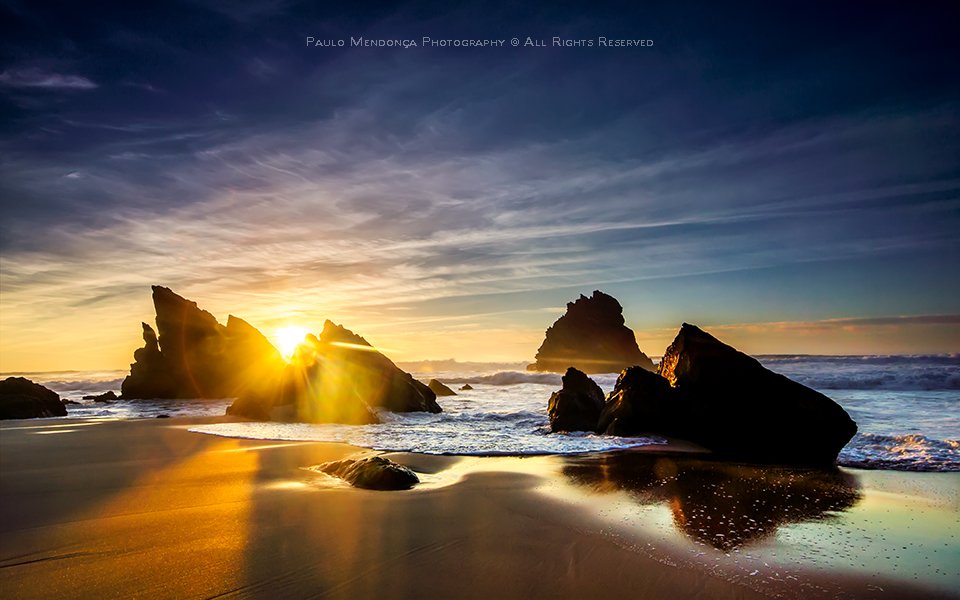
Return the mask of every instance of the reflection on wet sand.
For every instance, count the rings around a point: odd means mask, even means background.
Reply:
[[[832,513],[847,510],[859,502],[861,495],[856,478],[839,470],[820,470],[732,464],[685,457],[654,456],[638,453],[614,454],[566,457],[562,472],[573,482],[599,493],[625,492],[640,505],[664,504],[669,507],[676,527],[690,538],[727,552],[772,535],[782,525],[830,518]]]

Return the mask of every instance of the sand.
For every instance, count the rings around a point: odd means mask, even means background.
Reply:
[[[614,527],[608,507],[623,504],[639,514],[666,505],[676,526],[680,489],[658,491],[614,474],[634,467],[615,457],[481,459],[400,454],[388,456],[419,471],[425,483],[408,492],[378,492],[355,489],[303,467],[370,452],[341,444],[273,442],[222,438],[189,432],[188,427],[211,419],[154,419],[119,421],[32,420],[0,424],[0,592],[3,598],[209,598],[213,597],[436,598],[588,598],[623,596],[642,598],[884,597],[949,597],[954,591],[888,576],[836,569],[790,571],[793,578],[744,576],[740,563],[717,567],[714,555],[735,555],[753,545],[777,547],[775,537],[761,535],[733,553],[712,547],[698,555],[696,538],[678,526],[670,537],[616,518]],[[640,459],[648,466],[680,464],[688,479],[714,468]],[[681,519],[694,518],[697,505],[679,506]],[[749,472],[725,469],[734,479],[750,480]]]

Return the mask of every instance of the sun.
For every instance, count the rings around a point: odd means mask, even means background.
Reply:
[[[307,328],[299,326],[284,326],[286,327],[277,328],[274,333],[273,340],[276,346],[285,360],[289,360],[293,355],[297,347],[303,340],[306,335],[311,332]]]

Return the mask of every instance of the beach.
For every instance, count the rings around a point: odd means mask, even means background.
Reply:
[[[8,421],[0,425],[0,595],[17,598],[256,597],[406,598],[593,597],[628,594],[644,598],[689,597],[718,598],[803,597],[886,598],[957,597],[956,573],[937,573],[957,561],[958,476],[954,473],[886,473],[841,469],[826,475],[778,472],[664,454],[669,448],[560,457],[459,457],[390,452],[388,457],[417,471],[423,483],[408,492],[379,492],[356,489],[306,468],[335,459],[377,453],[345,444],[233,439],[190,432],[189,428],[229,421],[223,417],[121,420],[73,419]],[[728,530],[741,532],[741,539],[721,543],[698,537],[697,514],[703,523],[727,514]],[[840,534],[857,547],[846,549],[875,564],[853,569],[836,564]],[[912,573],[883,565],[883,553],[895,547],[919,560]],[[774,507],[763,533],[748,522],[758,514],[746,505],[762,502]],[[800,547],[823,555],[823,566],[785,562]],[[761,491],[780,487],[804,497],[783,505]]]

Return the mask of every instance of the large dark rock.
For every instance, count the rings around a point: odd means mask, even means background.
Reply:
[[[565,372],[567,368],[572,366],[586,373],[612,373],[634,365],[653,371],[655,367],[651,360],[639,349],[633,331],[625,326],[622,307],[616,299],[599,291],[594,291],[590,298],[581,295],[579,299],[567,305],[567,312],[546,331],[545,338],[536,355],[536,362],[526,368],[533,371]]]
[[[165,356],[161,353],[156,332],[146,323],[142,323],[144,346],[134,352],[134,362],[131,366],[130,374],[125,378],[121,385],[121,397],[126,399],[157,398],[174,398],[179,397],[178,386],[173,378],[171,369]]]
[[[411,469],[379,456],[355,460],[348,459],[326,463],[315,467],[316,470],[329,474],[344,480],[356,487],[375,490],[401,490],[410,489],[420,481],[417,476]]]
[[[599,416],[604,406],[604,396],[600,387],[584,373],[570,366],[562,378],[562,389],[553,393],[548,402],[548,412],[550,421],[551,431],[592,431],[596,428]]]
[[[444,396],[453,396],[457,395],[456,392],[438,380],[436,379],[430,379],[428,383],[429,389],[435,393],[435,395],[439,397]]]
[[[225,328],[213,315],[165,287],[153,286],[153,299],[156,311],[157,333],[146,323],[142,323],[144,347],[135,352],[130,374],[122,383],[120,396],[126,399],[161,398],[226,398],[249,392],[261,392],[279,381],[285,365],[281,355],[260,332],[241,319],[231,315]]]
[[[650,433],[664,433],[674,430],[685,417],[679,412],[682,407],[668,381],[658,374],[639,367],[631,367],[621,372],[613,391],[608,396],[594,428],[598,433],[623,436]]]
[[[41,385],[22,377],[9,377],[0,382],[0,419],[22,419],[61,416],[66,416],[67,410],[57,393]]]
[[[243,320],[231,315],[224,326],[211,314],[165,287],[155,285],[152,289],[157,318],[157,331],[143,323],[144,346],[135,352],[130,374],[121,385],[121,398],[128,399],[170,398],[237,398],[228,410],[228,414],[264,420],[363,424],[379,422],[374,410],[378,408],[398,412],[418,411],[441,412],[434,392],[398,367],[358,335],[327,320],[320,336],[307,336],[289,365],[258,330]]]
[[[319,336],[308,335],[298,348],[280,383],[267,392],[243,393],[228,410],[230,414],[264,420],[284,420],[308,422],[334,422],[359,424],[379,422],[372,409],[379,408],[394,412],[441,412],[434,391],[403,371],[360,336],[328,320]]]
[[[655,376],[628,369],[621,376],[605,407],[598,424],[598,431],[627,435],[658,433],[695,442],[724,457],[751,462],[819,466],[833,464],[839,452],[857,431],[856,425],[843,408],[821,393],[765,368],[756,360],[723,343],[695,326],[685,324],[666,351]]]

